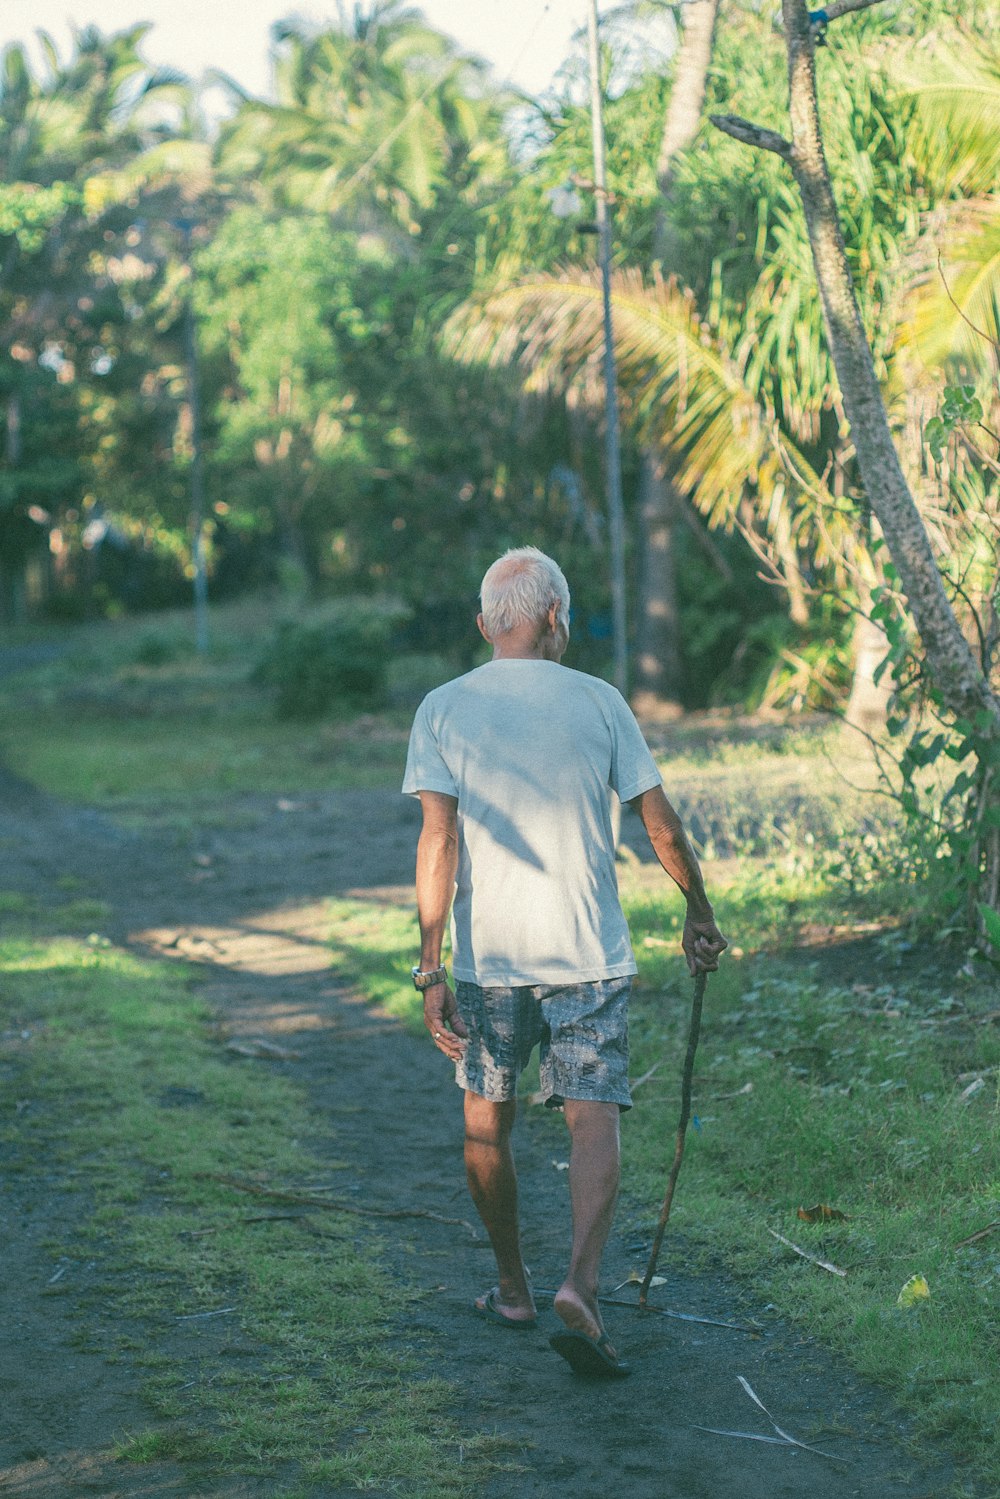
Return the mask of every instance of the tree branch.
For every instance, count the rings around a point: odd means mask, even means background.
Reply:
[[[866,9],[879,4],[885,3],[885,0],[835,0],[835,3],[823,8],[822,11],[810,13],[810,19],[825,16],[825,21],[829,23],[849,13]]]
[[[975,334],[996,351],[1000,347],[987,332],[974,324],[954,297],[949,285],[944,271],[942,254],[939,249],[937,256],[937,269],[948,300],[958,315]]]
[[[791,162],[793,152],[792,144],[777,133],[754,124],[738,116],[728,115],[711,115],[710,119],[712,124],[741,143],[772,152]]]

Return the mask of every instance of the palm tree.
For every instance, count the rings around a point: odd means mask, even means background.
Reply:
[[[366,10],[357,5],[349,18],[341,7],[339,28],[315,28],[296,21],[275,27],[277,105],[245,98],[221,140],[221,159],[227,169],[260,178],[275,203],[341,217],[355,225],[362,220],[405,237],[421,233],[422,221],[445,186],[485,172],[499,137],[499,114],[482,85],[482,65],[456,52],[450,40],[426,25],[419,13],[391,0]]]
[[[766,401],[766,391],[751,383],[753,340],[745,340],[734,356],[716,328],[698,316],[693,297],[655,270],[648,279],[636,270],[617,272],[612,283],[616,352],[627,417],[635,433],[655,453],[670,454],[676,487],[691,499],[711,528],[737,529],[780,559],[778,573],[794,607],[800,607],[802,581],[796,554],[805,535],[816,564],[831,566],[842,585],[853,553],[851,514]],[[523,279],[458,309],[445,333],[446,347],[460,360],[519,366],[528,392],[591,386],[603,339],[599,281],[593,273],[569,272]]]

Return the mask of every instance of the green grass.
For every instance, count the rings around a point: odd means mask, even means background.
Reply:
[[[419,949],[419,929],[414,908],[390,901],[333,900],[329,902],[333,967],[338,971],[348,974],[363,990],[367,997],[389,1013],[403,1019],[415,1030],[422,1030],[422,1002],[410,982],[410,971]]]
[[[134,1462],[171,1458],[206,1470],[282,1476],[276,1495],[305,1497],[335,1482],[394,1489],[427,1499],[470,1494],[494,1466],[494,1443],[460,1433],[449,1415],[452,1392],[395,1349],[386,1332],[417,1297],[381,1264],[379,1242],[356,1218],[328,1211],[289,1222],[269,1217],[282,1211],[206,1177],[215,1172],[283,1185],[336,1179],[336,1168],[310,1151],[309,1137],[320,1130],[295,1086],[254,1061],[237,1061],[222,1052],[198,995],[176,968],[138,960],[97,937],[88,941],[43,934],[39,913],[33,934],[22,931],[20,915],[7,915],[0,947],[8,1023],[0,1133],[8,1173],[30,1177],[41,1158],[61,1188],[86,1193],[82,1227],[52,1248],[71,1262],[99,1260],[98,1282],[74,1297],[80,1346],[143,1368],[154,1424],[119,1439],[118,1455]],[[222,1332],[237,1358],[195,1336],[201,1330]],[[217,1321],[199,1314],[234,1308]],[[106,1312],[115,1304],[117,1335]]]
[[[158,626],[127,619],[68,635],[65,656],[17,676],[0,680],[0,758],[15,772],[65,799],[113,807],[181,802],[197,807],[226,792],[260,793],[382,786],[401,780],[410,718],[408,709],[304,724],[278,721],[272,694],[251,682],[251,669],[275,623],[276,607],[243,605],[217,611],[211,652],[203,659],[194,654],[189,636],[170,615]]]
[[[996,983],[984,967],[966,970],[954,955],[946,983],[930,951],[927,973],[894,967],[907,943],[891,926],[872,941],[864,964],[846,975],[833,947],[789,953],[799,920],[841,926],[846,914],[816,883],[795,879],[784,900],[781,878],[772,872],[719,889],[719,922],[758,958],[726,962],[710,983],[692,1103],[699,1124],[689,1132],[683,1175],[671,1221],[673,1244],[687,1261],[720,1257],[752,1283],[755,1294],[800,1321],[917,1413],[922,1435],[942,1438],[1000,1485],[1000,1392],[995,1375],[1000,1319],[1000,1231],[962,1249],[959,1242],[1000,1217],[1000,1031],[991,1016],[996,1007]],[[635,1076],[662,1062],[662,1069],[637,1097],[638,1106],[625,1132],[627,1182],[633,1202],[648,1202],[650,1223],[662,1194],[679,1105],[678,1068],[688,1019],[690,982],[662,941],[663,918],[656,901],[644,893],[628,902],[642,973],[632,1024]],[[909,1310],[897,1307],[897,1293],[914,1272],[927,1275],[931,1299]],[[839,1278],[794,1256],[767,1231],[773,1230],[848,1273]],[[797,1213],[818,1203],[836,1208],[847,1220],[810,1224]]]

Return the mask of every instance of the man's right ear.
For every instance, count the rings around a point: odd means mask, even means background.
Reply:
[[[494,643],[488,634],[485,626],[483,614],[479,612],[476,622],[479,630],[484,639],[491,645]]]

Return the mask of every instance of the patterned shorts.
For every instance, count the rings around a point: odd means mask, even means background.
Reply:
[[[515,1099],[517,1082],[536,1044],[540,1047],[540,1079],[547,1107],[560,1107],[566,1099],[616,1103],[622,1111],[632,1107],[628,1083],[628,1039],[627,1008],[632,979],[628,976],[575,984],[487,988],[459,980],[455,987],[458,1009],[469,1033],[465,1054],[455,1069],[458,1085],[495,1103]]]

